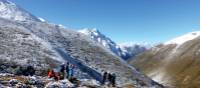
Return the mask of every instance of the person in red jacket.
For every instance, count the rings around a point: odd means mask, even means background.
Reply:
[[[49,78],[53,78],[57,81],[60,80],[60,74],[56,74],[53,70],[49,70],[48,72],[48,76]]]
[[[49,70],[48,73],[48,77],[50,78],[54,78],[55,76],[55,72],[53,70]]]

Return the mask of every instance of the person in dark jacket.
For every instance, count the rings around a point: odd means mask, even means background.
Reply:
[[[66,74],[65,73],[65,64],[63,63],[60,67],[60,79],[64,79]]]
[[[103,77],[102,84],[104,85],[108,77],[107,78],[108,74],[107,72],[104,72]]]
[[[116,85],[116,74],[114,72],[112,75],[111,82],[113,87],[117,86]]]
[[[64,62],[61,66],[60,64],[60,72],[64,72],[65,70],[65,65]]]
[[[112,74],[110,73],[108,73],[108,75],[109,87],[112,83]]]
[[[24,75],[29,76],[27,75],[33,76],[35,74],[35,70],[33,66],[28,66],[24,72],[27,73]]]
[[[66,68],[66,78],[69,78],[69,63],[67,61],[66,66],[65,70]]]

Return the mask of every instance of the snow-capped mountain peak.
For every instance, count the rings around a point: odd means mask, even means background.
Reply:
[[[122,53],[118,45],[113,41],[109,38],[107,37],[98,30],[95,28],[91,29],[85,28],[84,29],[77,31],[84,34],[88,36],[96,42],[98,43],[107,49],[111,51],[117,55],[121,57]]]
[[[163,44],[167,45],[170,44],[175,44],[180,45],[186,42],[194,39],[200,36],[200,31],[195,31],[197,32],[191,32],[184,35],[171,40]]]
[[[104,47],[111,48],[110,45],[112,45],[116,46],[116,44],[110,39],[101,33],[99,32],[100,31],[95,28],[91,29],[86,28],[82,30],[77,31],[91,37],[93,39],[97,42],[98,42],[104,46]]]
[[[6,19],[14,20],[19,21],[42,21],[40,20],[36,17],[31,14],[25,10],[21,8],[15,4],[11,2],[8,0],[0,0],[0,17]]]

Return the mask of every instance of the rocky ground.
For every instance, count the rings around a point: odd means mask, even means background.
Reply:
[[[127,85],[123,87],[110,87],[106,85],[100,85],[100,83],[98,81],[89,79],[81,79],[77,81],[79,82],[75,83],[72,83],[68,80],[67,79],[63,80],[55,81],[54,79],[50,79],[46,77],[36,76],[19,76],[11,74],[5,73],[1,73],[0,76],[0,88],[135,88],[131,85]]]

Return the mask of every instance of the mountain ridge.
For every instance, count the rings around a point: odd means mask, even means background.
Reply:
[[[176,38],[171,40],[164,43],[165,45],[174,44],[180,45],[190,40],[192,40],[198,37],[199,35],[200,37],[200,31],[193,31],[195,32],[190,32],[182,36],[180,36]]]

